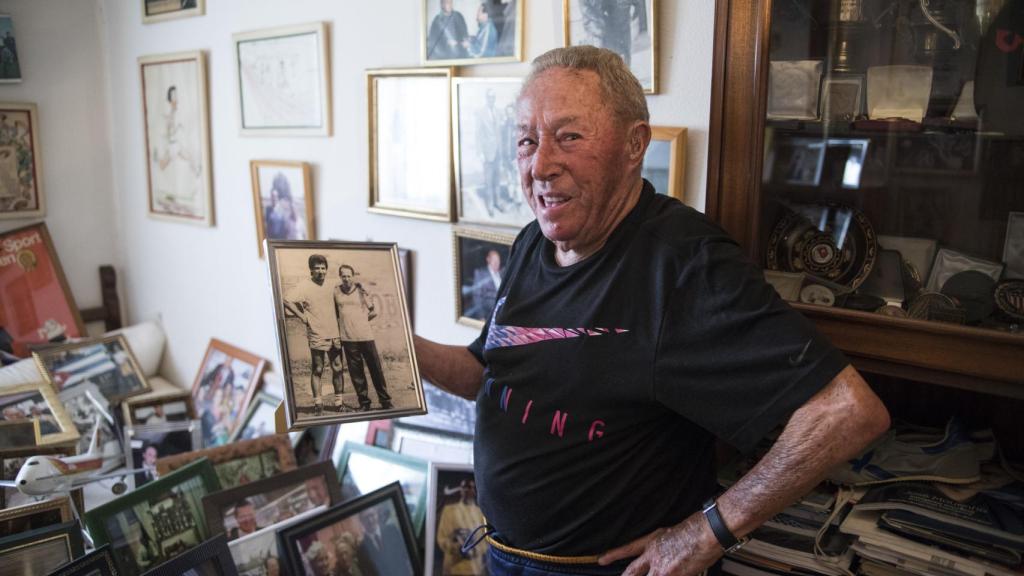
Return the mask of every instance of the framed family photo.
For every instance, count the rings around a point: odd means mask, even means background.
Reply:
[[[397,245],[389,243],[320,242],[268,241],[268,256],[284,385],[285,418],[289,431],[325,424],[422,414],[426,409],[413,346],[411,327],[399,265]]]
[[[0,103],[0,219],[22,219],[42,217],[45,213],[45,205],[42,183],[42,157],[40,152],[38,111],[35,103]],[[0,52],[7,53],[6,41],[0,37]],[[0,17],[0,31],[5,18]],[[0,71],[6,66],[0,61]]]
[[[522,61],[522,50],[523,0],[503,0],[483,3],[478,0],[422,0],[422,33],[421,58],[424,65],[464,65],[518,61]]]
[[[313,199],[311,185],[310,165],[305,162],[262,160],[252,160],[250,164],[257,230],[258,252],[263,257],[263,240],[267,238],[277,240],[315,240]]]
[[[265,359],[215,338],[210,341],[192,388],[192,395],[197,417],[202,421],[204,446],[209,447],[225,445],[231,437],[245,409],[249,404],[261,379],[267,363]]]
[[[173,422],[189,421],[197,417],[191,395],[187,390],[178,393],[164,394],[157,396],[151,396],[130,398],[122,404],[125,417],[125,423],[129,425],[152,425]]]
[[[275,413],[282,399],[260,391],[252,400],[245,416],[232,434],[231,441],[246,440],[275,434]]]
[[[486,542],[481,542],[466,554],[461,552],[462,545],[478,526],[485,524],[483,514],[476,501],[475,477],[471,465],[431,463],[427,512],[425,576],[442,576],[448,574],[487,575],[486,560],[488,546]]]
[[[78,431],[69,417],[52,386],[44,381],[29,384],[0,388],[0,422],[25,422],[33,420],[37,421],[39,426],[39,445],[48,445],[74,443],[79,437]]]
[[[342,498],[347,501],[355,497],[367,494],[384,486],[389,482],[396,481],[401,484],[404,502],[410,516],[413,529],[418,533],[422,530],[425,514],[428,473],[428,461],[397,453],[387,449],[346,441],[343,446],[337,464],[338,475],[341,482]]]
[[[206,459],[211,463],[222,489],[231,488],[267,478],[296,468],[295,458],[287,435],[275,435],[232,443],[228,445],[186,452],[161,458],[156,461],[156,470],[161,477],[200,459]]]
[[[454,228],[453,233],[456,286],[456,318],[459,323],[478,328],[482,327],[494,308],[503,278],[513,242],[515,238],[512,234],[499,234],[491,232],[466,228]]]
[[[33,352],[33,357],[41,373],[59,392],[86,382],[94,384],[105,399],[112,404],[116,404],[129,397],[146,393],[151,389],[124,335],[116,334],[108,336],[48,347],[40,351]]]
[[[132,476],[135,490],[159,478],[156,465],[159,459],[200,449],[202,445],[200,425],[198,421],[183,421],[148,425],[126,426],[124,430],[124,439],[127,450],[126,459],[130,459],[130,468],[135,471]]]
[[[563,0],[564,46],[590,45],[608,49],[620,55],[636,77],[646,93],[653,94],[658,92],[658,48],[657,15],[658,0],[647,0],[606,2],[598,0]]]
[[[81,528],[78,522],[67,522],[13,535],[0,539],[0,576],[21,576],[29,574],[48,574],[65,564],[82,555],[84,551]]]
[[[143,13],[142,20],[144,24],[164,21],[173,19],[204,15],[206,0],[141,0]]]
[[[373,212],[448,222],[452,220],[453,186],[451,152],[451,68],[380,69],[367,71],[370,148],[370,189],[369,210]]]
[[[138,59],[141,79],[149,202],[149,214],[155,218],[212,226],[214,221],[209,133],[209,116],[205,54],[199,51],[142,57]]]
[[[0,14],[0,83],[17,83],[22,81],[22,73],[15,40],[13,21],[10,15]]]
[[[232,38],[234,47],[239,97],[240,131],[242,135],[293,136],[329,136],[331,132],[331,102],[329,46],[327,26],[323,21],[234,34]]]
[[[104,545],[62,566],[50,574],[50,576],[118,576],[116,565],[109,545]]]
[[[684,200],[684,191],[687,129],[679,127],[652,126],[652,138],[649,146],[645,154],[641,176],[651,182],[657,193],[667,195],[682,201]]]

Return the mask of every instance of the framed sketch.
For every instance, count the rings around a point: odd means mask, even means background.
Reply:
[[[260,391],[251,401],[246,414],[231,436],[231,442],[272,435],[275,433],[275,414],[277,407],[281,404],[281,399]]]
[[[220,486],[212,466],[207,460],[200,460],[85,513],[84,522],[96,546],[110,544],[119,571],[128,574],[140,574],[200,544],[209,536],[201,504],[203,496],[219,490]]]
[[[84,553],[81,528],[78,522],[67,522],[2,538],[0,538],[0,576],[18,576],[32,574],[48,574]]]
[[[563,0],[563,29],[564,46],[590,45],[608,49],[620,55],[636,77],[647,94],[655,94],[658,90],[658,67],[657,0],[641,0],[629,2],[603,2],[592,0]]]
[[[240,131],[242,135],[266,135],[270,136],[295,135],[327,136],[331,134],[331,101],[329,45],[327,26],[323,21],[234,34],[233,38],[239,95]]]
[[[424,460],[399,454],[382,448],[346,441],[339,456],[337,469],[340,480],[343,500],[349,500],[355,497],[367,494],[393,481],[401,484],[405,504],[411,517],[414,530],[419,533],[423,526],[425,515],[428,463]]]
[[[45,382],[38,382],[29,384],[0,388],[0,421],[13,422],[36,420],[39,424],[40,435],[38,445],[48,445],[74,443],[79,437],[79,433],[51,385]]]
[[[0,510],[0,538],[76,520],[69,496],[59,496],[46,500]]]
[[[218,492],[204,498],[203,505],[210,534],[226,533],[230,541],[250,534],[299,514],[320,506],[329,507],[341,502],[340,485],[332,462],[321,462],[267,478]]]
[[[0,451],[30,448],[37,446],[41,440],[41,431],[39,419],[32,418],[27,420],[16,420],[12,421],[0,420]]]
[[[206,0],[141,0],[143,12],[142,21],[146,24],[179,18],[205,15]]]
[[[474,402],[446,392],[428,382],[424,381],[424,391],[428,409],[427,415],[405,417],[394,421],[405,426],[440,432],[468,439],[472,438],[475,430],[476,412]]]
[[[327,506],[318,506],[260,529],[250,534],[229,541],[228,545],[234,562],[240,573],[250,576],[272,576],[288,573],[282,571],[277,534],[287,528],[326,511]]]
[[[122,404],[126,424],[133,425],[153,425],[171,422],[189,421],[197,417],[191,394],[187,390],[179,393],[163,394],[152,396],[129,398]]]
[[[45,223],[39,223],[0,233],[0,324],[13,340],[13,351],[16,356],[28,357],[30,345],[57,342],[87,335]]]
[[[425,576],[441,576],[447,574],[468,574],[480,576],[487,576],[486,560],[488,545],[483,541],[464,555],[461,551],[461,545],[476,528],[485,523],[482,511],[477,504],[474,473],[471,465],[431,463],[430,467],[427,515]]]
[[[814,120],[818,118],[819,96],[823,62],[819,60],[797,60],[793,61],[771,61],[770,66],[767,116],[768,120]]]
[[[493,311],[504,275],[515,236],[510,234],[502,234],[466,228],[458,227],[453,230],[455,283],[456,287],[456,318],[459,323],[480,328]]]
[[[426,408],[412,341],[412,334],[395,244],[381,243],[268,241],[268,256],[285,394],[285,416],[289,431],[325,424],[384,418],[424,413]],[[348,371],[344,372],[341,362],[343,355]],[[346,375],[352,386],[345,388]]]
[[[118,576],[114,558],[109,545],[104,545],[60,567],[48,576]]]
[[[214,338],[210,342],[192,388],[192,394],[197,416],[202,421],[204,446],[211,447],[223,445],[227,443],[255,392],[266,366],[266,359]]]
[[[76,447],[64,445],[65,446],[47,446],[24,449],[0,451],[0,480],[11,483],[7,486],[0,487],[0,509],[36,503],[35,497],[25,495],[12,486],[18,473],[29,457],[47,455],[70,456],[77,454]],[[71,491],[70,495],[75,507],[79,511],[84,510],[84,497],[82,488],[78,488]]]
[[[279,532],[279,544],[285,566],[281,573],[296,574],[385,574],[389,576],[419,576],[422,571],[415,537],[409,517],[402,500],[402,489],[398,483],[392,483],[376,491],[334,507],[321,514],[312,516]]]
[[[226,540],[221,534],[190,548],[185,552],[146,572],[146,576],[171,576],[194,575],[238,576],[238,571],[232,559]]]
[[[211,463],[222,489],[227,489],[270,477],[296,468],[295,458],[287,435],[275,435],[238,442],[223,446],[198,450],[160,458],[156,463],[157,474],[162,477],[197,460],[205,458]]]
[[[130,469],[134,471],[132,477],[135,489],[158,479],[157,461],[161,458],[193,451],[201,448],[201,429],[198,421],[186,421],[184,422],[171,422],[149,425],[126,426],[124,430],[124,439],[127,451],[126,458],[130,458]]]
[[[369,134],[370,188],[369,211],[373,212],[448,222],[452,219],[453,191],[450,112],[451,108],[450,88],[453,72],[451,68],[381,69],[367,71]]]
[[[5,102],[0,104],[0,219],[21,219],[42,217],[45,213],[45,205],[42,183],[42,170],[39,137],[39,124],[37,106],[32,103],[15,103]],[[7,53],[7,47],[0,44],[0,53]],[[0,71],[7,65],[0,61]],[[4,17],[0,17],[1,31]],[[7,43],[1,37],[0,42]]]
[[[209,134],[209,117],[205,54],[199,51],[139,57],[143,104],[143,122],[145,134],[149,214],[154,218],[212,226],[214,222]]]
[[[256,213],[257,237],[259,255],[263,257],[263,240],[267,238],[285,240],[315,240],[313,199],[311,185],[310,165],[305,162],[299,162],[264,160],[252,160],[250,164],[254,202]]]
[[[1005,277],[1019,279],[1024,278],[1024,212],[1008,212],[1006,232],[1002,259],[1005,265]]]
[[[43,350],[33,352],[33,357],[41,373],[58,391],[87,382],[94,384],[102,395],[112,404],[116,404],[129,397],[147,393],[151,388],[126,339],[120,334],[48,347]]]
[[[107,471],[117,467],[123,462],[123,449],[120,438],[115,429],[104,416],[112,414],[110,403],[94,383],[85,381],[75,385],[66,387],[58,393],[59,398],[78,432],[77,453],[85,453],[89,450],[94,426],[99,422],[99,440],[104,459],[101,470]]]
[[[10,15],[0,14],[0,83],[17,83],[22,81],[22,74],[15,39],[15,35],[13,25],[13,21]]]
[[[842,75],[840,76],[828,76],[823,81],[821,99],[821,119],[833,121],[852,121],[862,114],[864,106],[865,77],[861,75]]]
[[[641,176],[653,184],[656,193],[665,194],[681,201],[684,201],[684,191],[687,129],[682,127],[652,126],[652,139],[645,155]]]
[[[456,185],[459,221],[520,228],[531,221],[534,216],[522,193],[517,164],[515,101],[523,80],[516,78],[454,78],[453,83],[453,102],[452,107]]]
[[[422,0],[422,34],[421,57],[424,65],[467,65],[487,63],[522,61],[523,0],[507,0],[496,2],[481,2],[477,0]]]

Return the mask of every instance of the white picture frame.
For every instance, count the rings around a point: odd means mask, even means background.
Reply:
[[[563,0],[563,46],[592,45],[608,49],[620,54],[641,85],[646,94],[658,94],[659,73],[658,0],[644,0],[632,3],[615,2],[605,6],[596,5],[592,8],[579,0]]]
[[[176,19],[205,15],[206,0],[141,0],[142,16],[142,23],[147,24],[156,23]]]

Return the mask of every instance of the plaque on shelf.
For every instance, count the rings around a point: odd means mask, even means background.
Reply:
[[[767,109],[767,119],[782,119],[813,120],[818,119],[818,101],[823,62],[819,60],[797,60],[795,61],[771,61],[770,66],[769,89]]]
[[[912,277],[917,277],[917,284],[923,284],[924,279],[929,277],[931,266],[935,258],[938,243],[935,239],[884,235],[877,235],[878,244],[884,249],[897,251],[901,254],[906,266],[910,269]]]
[[[975,270],[986,274],[995,281],[999,280],[1003,270],[1003,264],[975,257],[947,248],[942,248],[937,252],[926,287],[929,292],[940,292],[947,281],[957,273],[969,270]]]
[[[921,122],[927,110],[931,91],[933,71],[929,66],[896,65],[870,67],[867,72],[868,96],[868,115],[870,119],[904,118],[916,122]]]
[[[769,238],[766,256],[766,267],[771,270],[805,273],[852,288],[860,286],[871,271],[877,256],[877,245],[874,230],[867,218],[862,212],[850,207],[832,204],[828,205],[793,205],[790,212],[776,224]]]

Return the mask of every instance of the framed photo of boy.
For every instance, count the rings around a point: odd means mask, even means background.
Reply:
[[[370,188],[369,211],[379,213],[448,222],[452,220],[453,188],[451,142],[451,86],[452,68],[415,68],[411,69],[380,69],[367,71],[369,134]]]
[[[144,24],[148,24],[173,19],[204,15],[206,0],[142,0],[142,20]]]
[[[78,439],[79,433],[53,388],[49,383],[40,381],[35,383],[0,388],[0,421],[9,422],[24,422],[36,419],[39,425],[39,446],[73,443]]]
[[[453,230],[455,283],[456,287],[456,319],[459,323],[478,328],[482,327],[495,306],[514,239],[514,235],[457,227]]]
[[[202,421],[204,446],[211,447],[227,444],[252,398],[258,386],[266,366],[266,359],[214,338],[210,342],[192,388],[192,395],[197,417]]]
[[[331,136],[331,97],[329,43],[326,22],[317,22],[233,34],[233,39],[239,96],[240,130],[241,135],[274,136]]]
[[[399,266],[397,245],[390,243],[267,241],[268,257],[284,386],[285,418],[289,431],[326,424],[423,414],[426,408],[412,341],[412,333]],[[346,376],[351,385],[345,388]]]
[[[649,146],[645,154],[641,176],[651,182],[657,193],[667,195],[682,201],[684,200],[684,193],[687,129],[679,127],[652,126],[652,138]]]
[[[0,14],[0,83],[17,83],[22,81],[22,74],[20,68],[20,62],[17,51],[13,25],[13,21],[10,15]]]
[[[33,351],[33,357],[40,371],[58,392],[87,382],[94,384],[109,403],[116,404],[129,397],[147,393],[151,388],[125,337],[119,334],[84,340],[71,343],[48,347],[40,351]]]
[[[277,240],[315,240],[313,199],[311,187],[310,165],[305,162],[300,162],[265,160],[252,160],[250,164],[257,230],[258,249],[261,259],[263,255],[263,240],[267,238]]]
[[[155,218],[210,226],[214,224],[209,131],[209,114],[205,54],[199,51],[139,57],[143,107],[143,121],[145,136],[149,214]]]
[[[30,356],[29,345],[56,342],[87,335],[45,223],[39,223],[0,233],[0,324],[13,340],[13,354],[20,357]]]
[[[0,103],[0,219],[20,219],[42,217],[45,213],[45,204],[42,183],[42,171],[39,137],[39,123],[37,106],[32,103],[6,103]],[[5,51],[5,47],[0,46],[0,51]]]
[[[423,43],[421,47],[421,57],[424,65],[468,65],[486,63],[522,61],[522,44],[523,0],[507,0],[491,2],[482,2],[478,0],[422,0],[422,21]]]
[[[657,16],[658,0],[642,0],[631,2],[606,2],[591,0],[563,0],[564,46],[590,45],[608,49],[620,55],[636,77],[647,94],[656,94],[658,89],[658,49]]]
[[[444,464],[431,462],[430,469],[427,514],[425,576],[441,576],[447,574],[467,574],[487,576],[486,559],[488,546],[486,542],[481,542],[467,553],[461,553],[461,546],[476,528],[485,523],[483,514],[476,501],[475,479],[472,466],[463,464]]]

